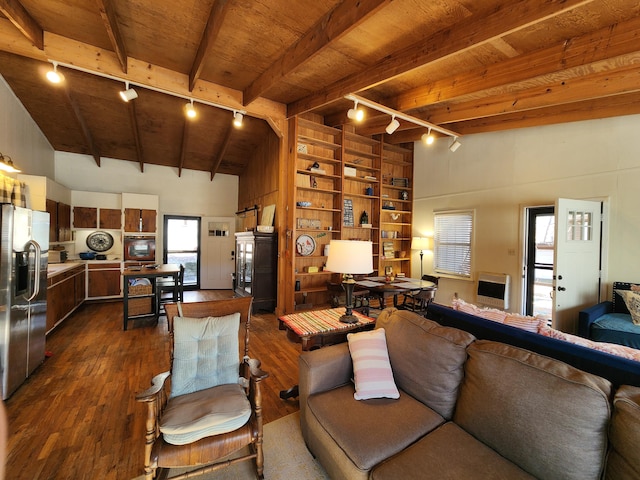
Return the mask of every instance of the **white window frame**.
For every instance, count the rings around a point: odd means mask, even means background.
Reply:
[[[457,210],[434,212],[434,271],[448,276],[471,279],[473,270],[473,262],[475,219],[475,210]]]

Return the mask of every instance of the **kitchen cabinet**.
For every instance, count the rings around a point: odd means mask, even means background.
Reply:
[[[70,205],[52,200],[46,198],[46,211],[50,214],[49,233],[49,242],[63,242],[71,240],[71,209]]]
[[[73,211],[73,224],[74,228],[97,228],[97,208],[90,207],[86,207],[74,206]]]
[[[47,285],[47,310],[46,331],[49,332],[73,312],[85,300],[85,294],[86,278],[84,265],[77,265],[48,278]]]
[[[122,226],[122,213],[120,209],[100,208],[99,213],[99,229],[109,229],[120,230]]]
[[[156,210],[144,209],[125,208],[125,232],[150,233],[156,233]]]
[[[275,310],[277,299],[277,238],[276,233],[242,232],[235,234],[236,242],[236,284],[235,293],[239,296],[253,296],[253,311],[264,310],[271,311]]]
[[[49,242],[58,242],[58,226],[57,208],[58,202],[50,199],[46,199],[46,211],[50,214],[49,233]]]
[[[121,263],[96,261],[96,263],[87,263],[88,271],[87,275],[88,279],[88,298],[120,297],[122,292],[121,285]]]

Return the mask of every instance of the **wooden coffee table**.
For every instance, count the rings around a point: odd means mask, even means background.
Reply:
[[[322,347],[345,342],[349,333],[373,329],[375,325],[375,319],[354,311],[353,314],[358,318],[358,322],[353,324],[342,323],[339,319],[346,312],[344,307],[339,308],[301,312],[279,317],[279,329],[286,330],[288,339],[297,343],[301,343],[302,351],[314,350]],[[285,399],[298,397],[298,385],[280,392],[280,398]]]

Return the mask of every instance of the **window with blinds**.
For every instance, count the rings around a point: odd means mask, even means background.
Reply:
[[[439,273],[467,277],[471,277],[471,264],[474,212],[470,211],[440,212],[434,214],[434,270]]]

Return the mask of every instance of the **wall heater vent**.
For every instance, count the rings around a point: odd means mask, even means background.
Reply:
[[[476,301],[480,305],[505,310],[509,309],[509,294],[510,276],[506,274],[486,273],[480,273],[478,278],[477,295]]]

